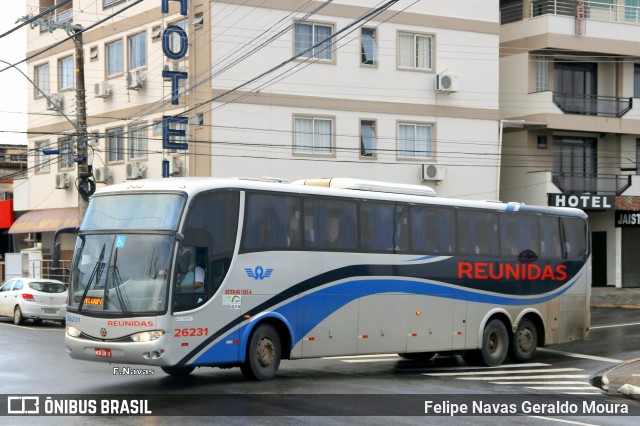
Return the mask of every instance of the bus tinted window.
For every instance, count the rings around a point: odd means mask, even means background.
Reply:
[[[449,254],[453,253],[455,249],[455,211],[421,206],[412,206],[410,213],[411,239],[411,251],[418,253]]]
[[[586,228],[586,221],[576,218],[569,218],[565,217],[562,218],[565,252],[566,259],[573,260],[582,258],[587,253]]]
[[[406,251],[408,248],[408,209],[397,204],[370,202],[364,202],[360,204],[359,219],[361,248],[366,251],[380,251],[385,252]]]
[[[498,230],[496,213],[486,211],[460,210],[458,213],[457,223],[458,239],[458,253],[469,255],[498,255]]]
[[[270,195],[260,194],[248,194],[247,199],[244,232],[244,250],[278,250],[297,249],[301,248],[300,217],[300,205],[299,198],[295,196],[288,196],[277,194]]]
[[[333,200],[317,198],[306,198],[304,201],[304,243],[306,248],[336,250],[355,250],[357,243],[356,230],[357,232],[356,209],[356,202],[344,200]]]
[[[561,233],[560,218],[551,216],[539,216],[540,244],[540,249],[541,257],[547,259],[562,259]]]
[[[535,258],[540,257],[538,237],[538,225],[536,216],[526,215],[521,215],[514,213],[503,213],[499,215],[500,225],[500,243],[501,255],[506,257]]]

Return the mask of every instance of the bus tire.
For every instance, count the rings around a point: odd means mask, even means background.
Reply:
[[[268,324],[262,324],[253,332],[249,340],[245,362],[241,366],[241,370],[245,377],[251,380],[261,381],[273,378],[277,372],[281,358],[281,345],[280,338],[274,327]]]
[[[398,355],[402,358],[407,360],[422,361],[429,361],[435,356],[436,352],[414,352],[412,353],[398,353]]]
[[[189,375],[195,368],[195,366],[169,366],[167,367],[161,367],[161,368],[166,374],[177,377],[185,377]]]
[[[516,362],[526,362],[531,360],[534,356],[537,349],[537,340],[538,338],[537,329],[534,323],[527,318],[523,318],[519,323],[515,333],[511,340],[511,344],[509,350],[509,357]]]
[[[509,348],[509,335],[503,322],[497,319],[493,319],[486,324],[483,334],[482,346],[480,352],[482,365],[491,366],[497,366],[502,364],[506,358]]]

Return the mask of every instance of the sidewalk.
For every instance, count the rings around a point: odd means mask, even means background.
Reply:
[[[592,308],[612,308],[635,309],[640,309],[640,288],[617,288],[609,286],[610,287],[592,287],[591,302]]]
[[[607,370],[601,371],[591,378],[591,384],[606,391],[611,394],[621,394],[629,398],[640,400],[640,359],[636,359]],[[640,288],[592,287],[591,303],[591,307],[596,309],[601,308],[636,309],[640,309]]]

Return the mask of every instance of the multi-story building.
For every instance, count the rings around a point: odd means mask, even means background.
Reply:
[[[500,104],[503,134],[501,198],[535,204],[580,207],[588,212],[592,228],[593,265],[593,285],[614,284],[619,287],[640,287],[640,263],[636,260],[640,244],[640,103],[640,44],[640,3],[628,0],[502,0],[500,4],[501,20],[500,51]]]
[[[268,176],[291,180],[312,177],[340,176],[433,186],[440,195],[476,199],[498,199],[499,159],[498,55],[500,30],[498,1],[419,2],[400,0],[378,5],[354,0],[269,2],[189,0],[182,1],[74,0],[51,12],[46,22],[31,30],[28,37],[28,67],[36,85],[29,101],[30,175],[16,198],[16,210],[29,211],[47,209],[59,228],[78,205],[77,164],[74,123],[77,106],[74,44],[63,29],[53,29],[66,22],[87,29],[82,33],[90,162],[97,186],[145,177],[178,176]],[[163,116],[176,117],[185,116],[189,122],[166,126],[165,133],[185,131],[185,135],[172,137],[170,141],[188,144],[188,150],[163,148]],[[26,0],[30,14],[61,4],[63,0]],[[43,236],[43,248],[52,245],[49,228]],[[186,73],[172,81],[165,72]]]

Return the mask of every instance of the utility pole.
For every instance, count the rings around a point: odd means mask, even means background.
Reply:
[[[31,23],[32,28],[36,26],[41,26],[50,32],[56,29],[63,28],[74,41],[75,49],[76,124],[75,122],[76,142],[76,157],[73,161],[77,163],[78,214],[78,224],[80,225],[87,210],[89,197],[95,192],[96,186],[87,158],[88,154],[87,112],[86,107],[86,95],[84,75],[83,30],[82,26],[68,22],[61,23],[55,22],[55,19],[39,19]]]

